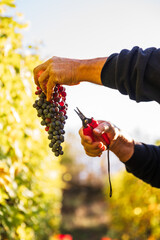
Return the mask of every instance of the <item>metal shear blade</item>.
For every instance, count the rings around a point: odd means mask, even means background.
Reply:
[[[74,108],[74,110],[78,115],[82,121],[86,119],[86,118],[82,112],[77,108],[79,107],[75,107],[78,109],[76,111]]]
[[[78,115],[82,121],[83,127],[86,128],[88,123],[91,123],[92,119],[85,117],[83,113],[82,113],[76,106],[77,110],[74,109],[75,111]]]

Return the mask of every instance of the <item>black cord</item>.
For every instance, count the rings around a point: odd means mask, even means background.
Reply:
[[[108,175],[110,190],[110,197],[112,197],[112,186],[111,182],[110,169],[110,164],[109,151],[109,147],[107,148],[107,152],[108,166]]]

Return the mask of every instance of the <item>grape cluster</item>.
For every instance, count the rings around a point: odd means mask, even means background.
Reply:
[[[64,135],[65,133],[64,128],[65,122],[68,117],[67,117],[66,113],[68,106],[66,102],[66,93],[65,88],[61,85],[57,84],[54,89],[51,100],[49,101],[46,100],[46,96],[38,86],[36,91],[35,94],[38,95],[39,99],[37,99],[33,105],[34,109],[35,107],[37,111],[37,116],[42,118],[41,125],[45,126],[45,129],[48,133],[48,139],[50,140],[49,147],[52,148],[52,152],[53,150],[55,156],[63,155],[62,147],[61,145],[64,141]]]

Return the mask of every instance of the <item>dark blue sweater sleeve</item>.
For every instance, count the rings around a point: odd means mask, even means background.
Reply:
[[[156,101],[160,104],[160,49],[153,48],[149,48],[143,51],[140,47],[135,47],[131,50],[123,50],[118,54],[116,53],[111,55],[107,60],[102,70],[101,75],[102,84],[108,87],[119,90],[121,94],[129,95],[130,98],[138,102],[145,101]],[[140,145],[135,144],[134,154],[125,164],[127,171],[130,172],[139,178],[155,187],[160,188],[160,147],[157,146],[144,144]]]
[[[144,50],[138,47],[134,47],[131,51],[124,49],[118,54],[116,53],[109,56],[106,62],[103,67],[101,74],[102,85],[119,90],[122,94],[129,95],[130,98],[138,102],[143,101],[156,101],[160,104],[160,49],[153,48],[149,48]]]
[[[154,187],[160,188],[160,146],[148,145],[143,143],[142,145],[135,144],[134,154],[133,155],[125,164],[127,171],[130,172],[147,183],[151,184]]]

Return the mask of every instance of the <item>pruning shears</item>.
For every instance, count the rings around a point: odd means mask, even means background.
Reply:
[[[77,108],[76,108],[77,110],[74,109],[75,111],[78,115],[82,121],[83,127],[83,134],[87,136],[91,137],[92,141],[94,142],[97,140],[94,137],[93,133],[93,129],[95,128],[99,125],[98,121],[94,120],[93,118],[89,118],[85,117],[83,113]],[[112,187],[110,175],[110,168],[109,153],[109,149],[110,141],[107,134],[105,133],[104,133],[100,136],[100,140],[104,140],[107,146],[108,152],[107,159],[108,157],[108,174],[109,178],[110,192],[110,198],[112,195]]]
[[[99,125],[98,121],[94,120],[93,118],[89,118],[85,117],[83,113],[77,108],[77,110],[74,109],[75,111],[78,115],[82,121],[83,129],[83,134],[86,136],[92,137],[91,138],[94,143],[96,141],[94,136],[93,133],[93,129],[97,127]],[[105,133],[104,132],[101,136],[101,137],[105,142],[108,148],[109,144],[110,146],[110,141],[107,134]]]

